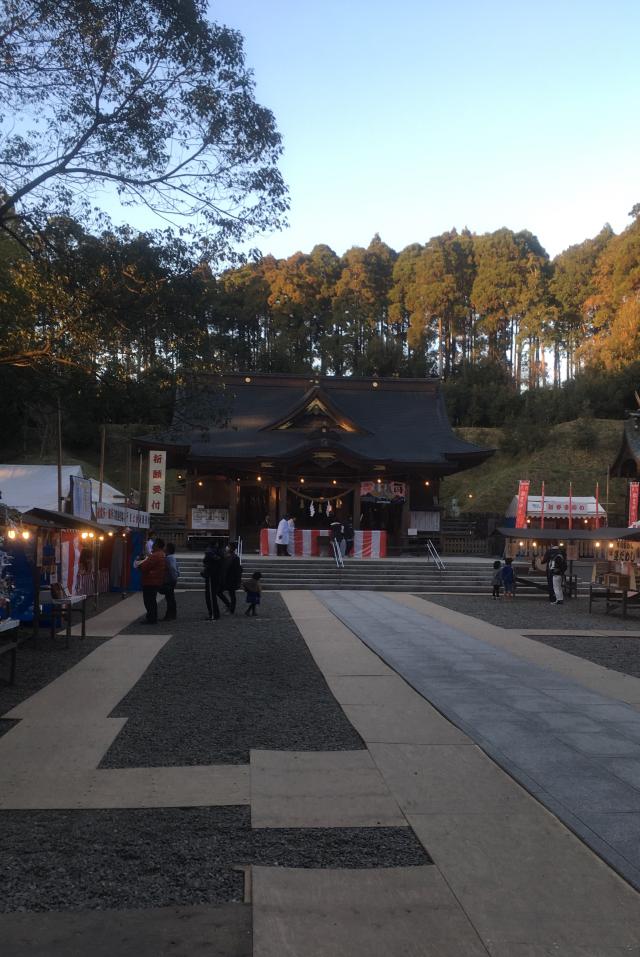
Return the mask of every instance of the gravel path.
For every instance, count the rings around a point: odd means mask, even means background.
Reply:
[[[622,634],[606,636],[585,635],[579,636],[544,636],[528,635],[527,637],[607,668],[635,677],[640,677],[640,638]]]
[[[510,629],[539,629],[583,630],[587,633],[592,630],[607,631],[631,631],[640,632],[640,615],[633,613],[626,619],[622,619],[619,614],[607,615],[596,609],[590,614],[588,610],[588,600],[583,598],[566,601],[561,605],[553,605],[543,598],[530,598],[508,601],[503,599],[493,600],[490,594],[486,596],[468,595],[420,595],[420,598],[469,615],[498,626]]]
[[[279,595],[269,595],[256,619],[224,614],[219,622],[201,621],[201,594],[180,596],[180,620],[153,628],[156,632],[169,631],[174,635],[157,656],[141,679],[111,715],[128,718],[126,725],[102,761],[101,767],[120,768],[249,763],[249,748],[284,750],[363,750],[364,744],[335,700]],[[141,625],[132,626],[130,632],[140,631]]]
[[[89,909],[124,909],[243,901],[244,875],[232,868],[246,864],[310,868],[360,868],[428,865],[432,862],[409,828],[279,829],[251,830],[249,808],[222,808],[158,809],[83,811],[22,811],[0,812],[3,852],[0,858],[0,912],[27,911],[73,911]]]

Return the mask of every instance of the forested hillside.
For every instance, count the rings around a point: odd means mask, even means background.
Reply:
[[[34,252],[8,236],[0,240],[0,405],[11,428],[3,430],[3,458],[47,450],[52,434],[51,422],[60,401],[67,444],[79,454],[96,445],[99,424],[144,421],[161,425],[169,420],[177,386],[201,371],[319,372],[340,375],[442,375],[452,421],[457,426],[503,427],[512,452],[537,445],[547,425],[583,417],[622,418],[640,384],[640,223],[635,206],[632,224],[619,236],[606,226],[599,235],[550,259],[535,235],[503,229],[480,235],[455,230],[395,252],[376,235],[367,248],[354,247],[341,256],[322,244],[284,260],[267,257],[216,273],[206,261],[194,261],[189,247],[179,239],[112,230],[93,236],[78,223],[64,218],[50,220]]]

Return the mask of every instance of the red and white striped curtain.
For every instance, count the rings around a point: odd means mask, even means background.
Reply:
[[[311,557],[319,555],[319,529],[295,529],[290,538],[288,549],[291,555],[301,557]],[[277,555],[275,537],[276,539],[276,529],[262,529],[260,535],[260,552],[262,556]]]
[[[354,550],[353,554],[355,558],[367,559],[372,558],[384,558],[387,554],[387,532],[382,530],[368,530],[364,531],[356,531],[354,541]]]
[[[384,558],[387,554],[387,532],[378,530],[355,531],[353,557],[362,559],[377,558]],[[312,557],[320,555],[320,533],[318,529],[296,529],[290,539],[288,549],[291,555],[302,557]],[[277,534],[275,529],[262,529],[260,535],[260,555],[267,556],[277,554],[275,539]]]

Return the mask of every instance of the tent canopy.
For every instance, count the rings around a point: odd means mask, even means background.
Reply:
[[[36,507],[56,512],[60,506],[57,499],[58,489],[58,471],[56,465],[30,465],[9,464],[0,466],[0,491],[3,504],[24,512]],[[83,477],[82,466],[62,466],[62,494],[65,498],[70,495],[71,476]],[[103,491],[102,500],[108,504],[123,504],[125,496],[110,485],[103,483]],[[98,501],[99,483],[96,479],[91,479],[92,491],[92,499],[94,503]]]

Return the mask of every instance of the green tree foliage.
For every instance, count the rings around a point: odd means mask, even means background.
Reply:
[[[253,79],[245,65],[242,38],[237,32],[209,21],[204,0],[6,0],[0,6],[0,177],[5,195],[0,201],[0,227],[22,241],[34,237],[52,216],[92,218],[91,197],[106,187],[113,187],[125,203],[148,206],[182,232],[198,236],[216,261],[229,253],[233,243],[256,231],[277,226],[287,206],[286,191],[276,164],[282,147],[272,114],[255,101]]]

